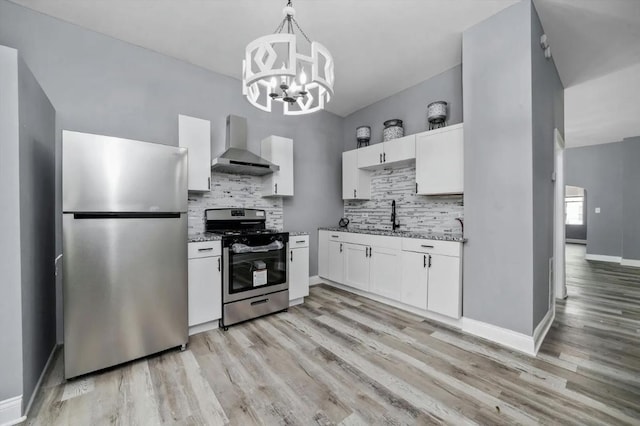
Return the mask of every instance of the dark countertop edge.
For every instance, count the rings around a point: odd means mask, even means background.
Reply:
[[[402,238],[409,238],[424,239],[438,241],[443,241],[463,243],[467,241],[464,237],[451,236],[439,234],[428,234],[416,232],[398,231],[400,232],[386,231],[379,231],[375,230],[331,227],[319,227],[318,230],[338,232],[355,233],[372,235],[397,237]]]

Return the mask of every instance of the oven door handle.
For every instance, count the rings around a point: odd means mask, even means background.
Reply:
[[[284,248],[284,244],[279,241],[274,241],[267,245],[257,246],[250,246],[243,244],[236,243],[232,245],[230,250],[233,254],[254,253],[262,253],[274,251],[278,251]]]

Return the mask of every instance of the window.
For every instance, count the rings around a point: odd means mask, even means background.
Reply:
[[[584,225],[584,220],[583,216],[584,208],[584,196],[572,196],[565,198],[566,215],[566,219],[565,223],[568,225]]]

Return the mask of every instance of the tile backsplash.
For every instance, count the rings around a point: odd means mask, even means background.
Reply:
[[[416,195],[415,190],[415,165],[387,170],[374,170],[371,181],[371,200],[349,200],[344,202],[344,214],[350,221],[349,227],[368,229],[391,229],[391,201],[396,199],[396,211],[397,219],[401,225],[399,231],[426,232],[450,234],[454,236],[462,236],[461,225],[455,219],[463,215],[463,195],[439,196],[432,196]]]
[[[262,185],[262,177],[256,176],[216,173],[211,173],[211,191],[203,193],[190,192],[188,198],[188,230],[190,234],[204,231],[204,210],[210,208],[249,208],[262,209],[266,211],[266,228],[283,229],[283,202],[281,197],[269,197],[265,198],[261,197]]]

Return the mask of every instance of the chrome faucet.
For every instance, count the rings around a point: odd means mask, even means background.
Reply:
[[[394,200],[392,200],[392,211],[391,215],[392,229],[394,231],[401,226],[398,222],[397,224],[396,215],[396,201]]]

